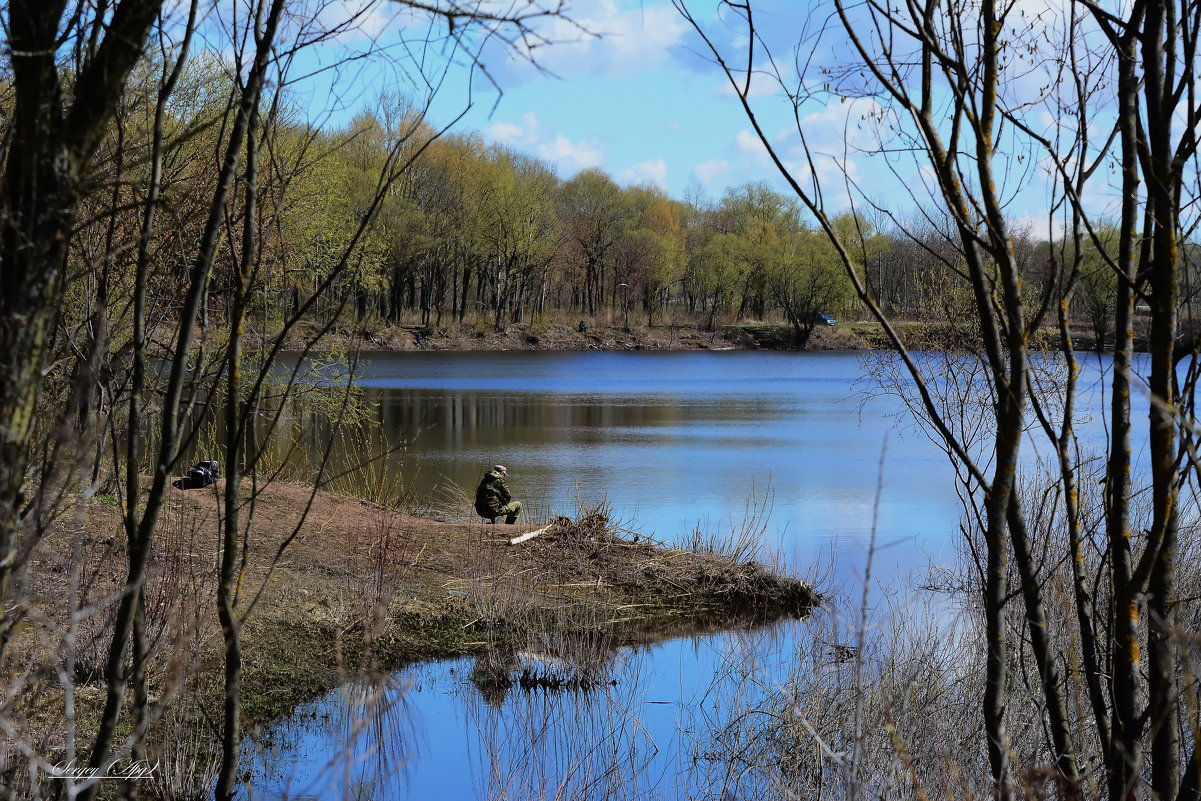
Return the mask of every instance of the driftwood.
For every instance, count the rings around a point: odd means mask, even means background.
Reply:
[[[508,545],[517,545],[530,540],[548,531],[552,527],[548,525],[544,527],[518,536],[509,540]]]

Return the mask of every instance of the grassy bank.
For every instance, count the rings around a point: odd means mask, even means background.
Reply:
[[[759,322],[742,322],[718,326],[713,332],[691,325],[622,326],[618,325],[589,325],[584,333],[565,323],[533,323],[511,324],[498,332],[489,325],[450,323],[440,326],[372,324],[359,327],[339,326],[322,338],[322,349],[343,352],[439,351],[580,350],[634,351],[639,350],[796,350],[794,332],[790,325]],[[803,350],[892,350],[892,346],[881,326],[873,321],[851,321],[815,328]],[[899,320],[892,325],[911,351],[954,350],[979,347],[971,331],[957,324]],[[1077,352],[1097,351],[1096,333],[1085,327],[1073,327],[1072,336]],[[1043,326],[1032,341],[1037,348],[1058,350],[1058,333],[1054,326]],[[316,333],[299,325],[288,340],[290,348],[300,350]],[[1136,327],[1135,350],[1145,351],[1145,332]]]
[[[690,630],[750,625],[787,615],[803,615],[818,599],[807,585],[751,562],[666,547],[616,530],[602,509],[547,524],[506,526],[429,520],[299,484],[276,483],[244,494],[253,514],[238,594],[243,616],[243,723],[251,733],[298,705],[356,676],[386,671],[415,661],[472,654],[483,656],[472,679],[485,694],[514,686],[581,686],[604,681],[606,664],[617,647]],[[27,745],[53,761],[68,755],[73,741],[83,759],[103,701],[103,659],[125,561],[118,506],[102,495],[89,503],[73,525],[41,545],[29,572],[30,622],[21,632],[10,668],[27,671],[10,715],[9,757]],[[146,586],[149,649],[145,685],[152,709],[146,758],[164,764],[155,794],[175,798],[207,783],[221,706],[222,637],[214,611],[219,482],[215,490],[172,491]],[[517,653],[541,655],[551,667],[532,675]],[[82,577],[73,565],[104,564],[104,570]],[[514,546],[509,539],[534,530],[539,536]],[[67,651],[59,635],[74,627],[73,646]]]

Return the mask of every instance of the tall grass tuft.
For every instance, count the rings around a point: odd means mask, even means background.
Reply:
[[[407,475],[398,455],[404,451],[405,443],[389,445],[373,425],[357,429],[340,431],[337,463],[323,483],[324,488],[394,510],[412,510],[416,505],[412,475]],[[371,444],[377,439],[381,440],[378,445]]]
[[[766,534],[774,506],[775,493],[770,478],[761,494],[754,483],[744,502],[742,518],[725,532],[697,525],[682,543],[683,548],[692,552],[717,557],[737,563],[760,562],[766,555]]]

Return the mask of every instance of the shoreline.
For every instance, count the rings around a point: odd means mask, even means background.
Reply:
[[[501,332],[456,324],[445,328],[417,326],[387,326],[373,330],[330,332],[341,349],[366,352],[427,350],[432,351],[571,351],[598,350],[607,351],[796,350],[791,328],[785,325],[749,324],[723,325],[712,331],[685,325],[631,326],[588,326],[585,332],[564,324],[510,324]],[[872,347],[850,325],[814,329],[805,350],[860,350]]]
[[[522,323],[507,325],[503,330],[457,323],[444,327],[416,325],[379,325],[354,329],[335,327],[320,337],[321,350],[364,353],[434,351],[468,352],[473,351],[690,351],[765,350],[788,351],[853,351],[894,349],[879,325],[873,322],[846,322],[814,328],[804,347],[797,348],[792,328],[786,324],[747,322],[719,326],[714,332],[688,325],[624,326],[588,326],[584,332],[566,324]],[[972,348],[971,334],[947,323],[902,322],[893,324],[911,351],[963,350]],[[296,351],[317,339],[315,330],[299,326],[285,341],[285,350]],[[1096,352],[1096,340],[1091,332],[1081,327],[1072,331],[1074,350],[1080,354]],[[1057,351],[1055,330],[1045,327],[1031,340],[1034,347]],[[252,331],[246,335],[247,346],[262,343],[263,337]],[[1135,352],[1145,352],[1145,338],[1136,338]]]
[[[752,627],[806,615],[821,599],[808,584],[758,564],[674,548],[616,529],[601,506],[576,518],[509,526],[478,523],[468,508],[451,522],[423,518],[303,484],[278,482],[253,488],[255,510],[249,556],[240,579],[245,599],[264,589],[241,627],[243,725],[249,738],[262,735],[292,709],[356,677],[377,676],[418,662],[475,655],[472,681],[485,695],[519,688],[550,691],[603,684],[609,657],[622,646],[653,643],[682,634]],[[161,643],[148,672],[150,698],[170,699],[172,723],[151,736],[150,751],[171,752],[174,737],[222,714],[223,641],[214,608],[216,540],[223,480],[204,490],[169,490],[146,593],[157,599],[166,587],[174,593],[167,609],[153,610],[147,625]],[[64,747],[55,732],[66,731],[52,661],[32,629],[12,644],[26,659],[47,663],[46,681],[22,697],[20,714],[54,752]],[[104,547],[114,568],[125,563],[119,507],[103,498],[88,501],[76,547]],[[75,728],[91,732],[97,724],[104,697],[103,665],[79,661],[74,675]],[[64,579],[50,541],[40,547],[30,571],[42,598],[52,597]],[[123,571],[115,568],[89,588],[99,598],[119,597]],[[553,668],[533,677],[519,667],[518,654],[542,654]],[[509,540],[532,531],[539,535],[515,546]],[[280,547],[303,522],[300,532],[277,559]],[[248,481],[241,492],[249,504],[253,492]]]

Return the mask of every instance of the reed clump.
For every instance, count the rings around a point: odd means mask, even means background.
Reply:
[[[553,551],[555,564],[581,578],[595,577],[599,583],[606,583],[632,601],[640,599],[661,609],[708,614],[722,612],[735,616],[805,615],[820,599],[806,581],[771,570],[756,560],[737,560],[720,553],[669,547],[640,535],[622,536],[625,532],[613,526],[609,509],[603,504],[584,511],[574,520],[558,517],[545,535],[531,542],[533,554],[547,559]]]

